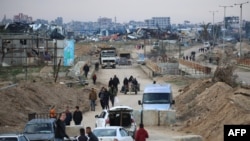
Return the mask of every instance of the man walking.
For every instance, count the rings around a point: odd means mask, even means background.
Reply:
[[[113,80],[113,84],[114,86],[117,90],[118,92],[118,86],[120,83],[119,78],[115,75],[114,74]]]
[[[90,103],[91,111],[95,111],[95,102],[97,99],[97,94],[94,89],[93,87],[90,93],[89,92],[89,97]]]
[[[87,78],[89,70],[89,67],[86,63],[83,68],[84,74],[86,78]]]
[[[110,96],[110,100],[112,104],[112,107],[114,107],[114,102],[115,98],[117,95],[117,90],[112,84],[111,87],[110,86],[108,93],[109,91]]]

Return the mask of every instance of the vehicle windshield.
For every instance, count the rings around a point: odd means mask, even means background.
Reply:
[[[92,132],[98,137],[103,137],[112,136],[116,136],[116,129],[97,129]]]
[[[143,103],[146,104],[161,104],[170,103],[169,96],[171,94],[167,93],[144,93],[143,98]]]
[[[0,137],[0,141],[17,141],[17,138],[15,137]]]
[[[53,130],[51,129],[53,129],[50,123],[37,123],[35,124],[27,124],[25,128],[24,133],[33,134],[37,134],[42,133],[40,134],[52,133]]]
[[[101,56],[104,57],[111,57],[115,56],[115,51],[111,50],[112,51],[102,51]]]

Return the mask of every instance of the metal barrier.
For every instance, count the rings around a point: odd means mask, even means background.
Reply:
[[[202,72],[206,74],[211,74],[211,70],[213,70],[209,67],[205,66],[203,66],[197,63],[184,60],[181,60],[180,58],[179,63],[195,70],[198,71]]]
[[[237,64],[242,65],[248,67],[250,67],[250,59],[236,59],[237,63]]]
[[[28,119],[29,121],[33,119],[46,119],[50,118],[50,114],[48,113],[29,113],[28,115]],[[56,113],[56,117],[58,117],[60,113]]]

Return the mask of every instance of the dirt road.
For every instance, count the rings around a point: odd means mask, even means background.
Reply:
[[[118,105],[126,105],[131,107],[135,109],[135,110],[139,110],[141,108],[138,104],[138,100],[142,100],[142,91],[147,84],[151,84],[153,80],[152,80],[143,72],[139,66],[135,65],[131,66],[119,66],[115,69],[100,69],[97,75],[98,80],[97,81],[108,84],[109,79],[115,75],[119,78],[121,84],[118,87],[120,91],[124,77],[130,77],[130,75],[134,75],[132,76],[136,78],[140,84],[141,91],[136,95],[133,93],[125,95],[124,94],[119,92],[118,95],[119,103],[115,104]],[[150,138],[147,140],[156,141],[172,141],[171,137],[176,135],[180,135],[183,133],[177,133],[179,132],[172,131],[171,127],[165,127],[161,126],[149,127],[144,127],[148,130]],[[88,126],[94,128],[95,123],[95,119],[94,116],[101,113],[101,108],[98,100],[97,103],[97,107],[96,111],[91,111],[84,113],[84,116],[83,123],[85,127]],[[174,93],[178,91],[176,86],[173,89]],[[139,124],[138,122],[137,125]]]

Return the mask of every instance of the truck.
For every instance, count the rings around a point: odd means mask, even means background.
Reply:
[[[142,109],[145,110],[155,110],[159,111],[166,110],[170,110],[172,109],[172,105],[176,102],[173,100],[173,96],[171,84],[163,83],[165,84],[151,84],[146,86],[143,93],[142,102],[140,99],[138,102],[139,105],[142,105]]]
[[[41,113],[43,114],[32,113],[32,118],[28,117],[30,118],[28,122],[26,123],[24,128],[23,133],[29,140],[30,141],[55,141],[56,121],[58,119],[54,118],[50,118],[49,119],[48,114]],[[71,141],[77,141],[76,137],[79,135],[79,129],[85,127],[82,125],[68,125],[65,130]],[[69,141],[69,139],[66,139],[65,137],[64,141]]]
[[[105,48],[101,48],[100,54],[99,57],[100,64],[102,68],[116,68],[116,56],[117,56],[116,52],[116,48],[114,47],[109,47]]]
[[[118,65],[132,65],[131,55],[129,51],[119,51],[119,59],[117,61]]]

